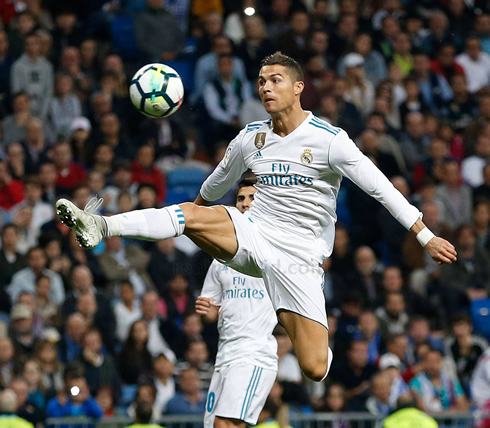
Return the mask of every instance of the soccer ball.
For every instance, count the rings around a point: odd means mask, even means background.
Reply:
[[[184,90],[182,81],[178,73],[172,68],[163,64],[154,63],[146,65],[136,72],[131,81],[129,90],[131,101],[138,111],[149,117],[158,118],[166,117],[176,112],[182,103],[183,99]]]

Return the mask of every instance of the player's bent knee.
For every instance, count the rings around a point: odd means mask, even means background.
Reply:
[[[215,419],[214,424],[214,428],[241,428],[245,427],[246,423],[243,421],[236,419],[222,418],[217,416]]]
[[[322,381],[327,373],[329,366],[331,362],[328,361],[328,352],[323,355],[317,355],[316,358],[309,358],[305,361],[300,362],[301,368],[305,376],[310,379],[314,381],[318,382]]]

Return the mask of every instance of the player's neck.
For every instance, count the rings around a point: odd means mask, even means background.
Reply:
[[[273,128],[273,132],[282,137],[284,137],[293,132],[297,127],[301,125],[308,115],[308,113],[303,110],[300,105],[294,105],[289,108],[272,116]]]

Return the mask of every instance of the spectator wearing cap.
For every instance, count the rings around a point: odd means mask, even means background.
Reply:
[[[79,98],[73,93],[74,85],[72,77],[67,74],[60,74],[56,77],[55,84],[55,97],[51,100],[50,107],[50,119],[55,132],[58,138],[63,137],[65,138],[69,136],[70,127],[73,121],[81,116],[82,112],[81,104]]]
[[[453,377],[443,369],[442,361],[442,357],[439,351],[431,350],[426,356],[423,362],[423,371],[416,375],[409,385],[416,397],[418,406],[422,410],[428,412],[437,413],[445,411],[457,411],[464,412],[468,411],[468,404],[463,390],[457,378]]]
[[[57,304],[61,304],[64,300],[65,294],[63,283],[60,275],[46,268],[47,262],[47,258],[43,249],[39,247],[32,247],[28,253],[28,266],[15,274],[7,290],[10,295],[13,302],[16,302],[20,294],[25,291],[35,295],[36,278],[41,275],[48,276],[51,280],[51,286],[50,299]]]
[[[388,401],[391,407],[395,407],[400,397],[410,397],[410,391],[408,386],[403,379],[401,375],[401,361],[395,354],[387,353],[380,357],[378,364],[379,368],[388,378],[390,390]]]
[[[12,307],[10,314],[10,321],[11,325],[10,332],[10,336],[15,349],[16,359],[25,361],[33,356],[35,347],[39,339],[35,335],[33,329],[33,314],[30,308],[24,304],[18,304]]]
[[[86,117],[81,116],[75,118],[70,122],[69,126],[68,135],[66,135],[70,137],[71,148],[72,146],[73,157],[76,162],[86,165],[88,161],[88,149],[87,144],[89,143],[92,129],[92,126],[90,122]]]
[[[357,53],[349,53],[344,59],[344,63],[346,68],[345,85],[346,90],[344,95],[345,100],[354,104],[365,118],[372,112],[374,104],[374,98],[375,94],[373,85],[367,79],[363,68],[364,64],[364,60],[363,56]]]
[[[360,54],[364,59],[363,67],[367,78],[374,86],[376,85],[387,77],[387,68],[383,56],[372,48],[372,36],[366,33],[357,34],[354,44],[354,52]],[[337,71],[339,76],[344,77],[346,74],[346,69],[345,60],[349,53],[338,61]]]
[[[190,367],[182,371],[180,378],[180,391],[167,404],[166,414],[175,415],[201,415],[205,412],[206,395],[202,389],[200,380],[197,369],[193,367]]]
[[[481,89],[489,85],[490,83],[490,55],[481,51],[481,40],[477,37],[468,37],[465,44],[465,52],[456,57],[456,62],[464,69],[468,84],[468,90],[471,94],[475,94]]]

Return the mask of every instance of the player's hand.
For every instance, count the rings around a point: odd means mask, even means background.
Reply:
[[[197,298],[195,305],[196,313],[200,315],[206,315],[210,311],[212,303],[214,300],[213,298],[209,298],[201,296]]]
[[[445,263],[449,264],[457,260],[457,253],[454,246],[446,240],[439,237],[434,237],[427,243],[426,248],[430,256],[439,264]]]

